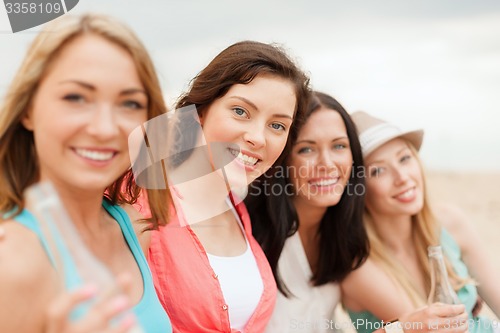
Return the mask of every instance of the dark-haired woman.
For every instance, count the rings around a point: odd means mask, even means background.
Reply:
[[[364,175],[361,148],[355,127],[350,117],[341,105],[333,97],[316,91],[311,99],[303,126],[299,128],[291,149],[282,162],[252,184],[246,203],[250,213],[255,237],[261,244],[268,258],[280,290],[273,315],[266,332],[322,332],[326,330],[344,328],[348,323],[334,322],[334,313],[341,296],[339,284],[349,273],[360,266],[368,256],[368,242],[362,219],[364,194]],[[430,308],[415,311],[399,318],[402,323],[425,321],[463,314],[463,306],[442,306],[441,315],[434,314]]]

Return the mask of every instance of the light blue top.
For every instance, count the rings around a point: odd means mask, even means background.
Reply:
[[[461,288],[457,293],[459,300],[464,304],[469,315],[469,333],[488,333],[493,332],[492,320],[481,316],[477,317],[472,317],[472,309],[476,303],[478,294],[476,286],[472,283],[470,283]],[[460,277],[465,278],[469,277],[468,269],[462,260],[460,247],[446,230],[442,228],[441,237],[441,245],[446,256],[447,256],[455,271]],[[380,327],[380,320],[369,311],[357,312],[347,309],[352,322],[359,333],[369,333]],[[357,323],[361,324],[363,325],[355,325]]]
[[[118,223],[125,239],[137,263],[141,273],[143,282],[143,295],[140,301],[132,309],[142,328],[145,333],[167,333],[172,332],[171,323],[156,294],[153,283],[152,276],[145,257],[127,213],[120,207],[103,200],[103,206],[106,210]],[[63,263],[66,290],[70,290],[82,286],[83,282],[78,273],[73,259],[65,247],[60,237],[55,236],[55,242]],[[53,264],[55,263],[53,255],[49,249],[48,243],[41,230],[39,224],[33,215],[25,209],[22,213],[12,218],[34,232],[40,240],[49,258]],[[80,317],[83,313],[73,313],[71,317]],[[56,232],[51,235],[58,235]]]

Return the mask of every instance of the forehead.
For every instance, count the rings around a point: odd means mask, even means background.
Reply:
[[[122,80],[130,81],[138,78],[137,70],[134,62],[127,50],[115,43],[95,34],[84,34],[77,37],[65,44],[53,60],[47,70],[46,77],[52,76],[65,77],[77,76],[82,79],[86,78],[91,79],[96,77],[103,76],[104,72],[108,73],[113,73],[109,79]]]
[[[226,98],[243,97],[251,102],[260,110],[268,110],[277,113],[286,114],[292,117],[294,113],[296,104],[296,95],[293,83],[289,80],[273,75],[257,75],[254,79],[247,84],[236,84],[232,85],[226,94],[221,98]]]
[[[320,109],[312,113],[302,128],[299,133],[299,139],[304,139],[313,138],[330,140],[342,136],[347,136],[347,130],[344,122],[340,114],[335,110],[322,107]]]
[[[398,155],[402,151],[409,147],[408,143],[404,139],[396,138],[391,140],[379,147],[371,153],[365,159],[368,164],[375,161],[381,161],[388,160]]]

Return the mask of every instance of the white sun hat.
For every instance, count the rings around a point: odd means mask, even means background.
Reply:
[[[351,114],[351,117],[357,128],[360,142],[362,149],[363,157],[365,158],[376,149],[389,141],[396,138],[402,138],[410,142],[416,149],[418,151],[422,144],[424,131],[421,129],[405,131],[396,126],[381,119],[374,117],[363,111],[358,111]]]

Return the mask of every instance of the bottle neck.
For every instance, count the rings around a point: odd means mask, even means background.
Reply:
[[[460,303],[456,294],[452,287],[448,277],[448,273],[442,253],[433,253],[429,252],[429,258],[431,278],[431,290],[429,296],[428,302],[430,303],[439,302],[447,304],[458,304]]]

